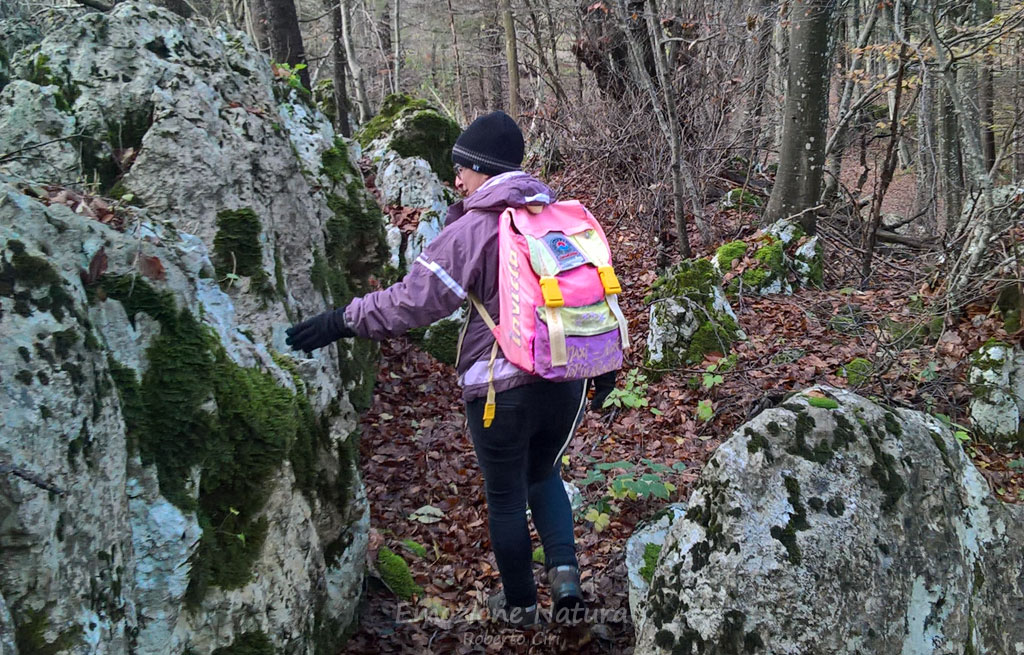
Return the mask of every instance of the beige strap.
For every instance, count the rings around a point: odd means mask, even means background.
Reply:
[[[483,422],[483,428],[489,428],[496,412],[495,393],[493,378],[493,369],[499,347],[496,340],[492,346],[488,367],[488,385]]]
[[[473,305],[480,314],[485,323],[492,333],[496,335],[497,326],[481,301],[473,294],[467,294]]]
[[[565,332],[559,309],[545,306],[546,323],[548,328],[551,348],[551,364],[553,367],[566,365],[568,362]]]
[[[611,294],[607,294],[605,299],[612,313],[615,317],[618,324],[621,342],[621,346],[624,351],[628,350],[630,345],[627,322],[619,305],[617,299],[617,295]]]
[[[462,347],[465,336],[468,331],[468,327],[471,319],[472,310],[472,306],[468,306],[466,312],[466,316],[462,326],[461,326],[458,338],[455,364],[455,368],[458,369],[459,362],[461,358]]]

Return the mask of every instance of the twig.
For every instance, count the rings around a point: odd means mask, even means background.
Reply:
[[[38,476],[26,470],[11,464],[0,462],[0,474],[11,474],[24,480],[42,489],[62,496],[66,495],[66,491],[59,487],[50,483]]]
[[[97,0],[75,0],[80,4],[87,7],[103,12],[109,12],[114,8],[113,5],[107,5]]]

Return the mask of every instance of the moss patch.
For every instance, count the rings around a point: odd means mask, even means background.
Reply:
[[[248,207],[236,210],[225,210],[217,213],[217,233],[214,238],[214,264],[219,277],[224,277],[230,274],[241,276],[252,276],[262,271],[262,250],[260,242],[262,227],[260,220],[253,210]]]
[[[239,635],[229,646],[218,648],[213,651],[213,655],[275,655],[276,651],[267,635],[260,631],[256,632],[246,632]]]
[[[676,299],[685,298],[700,308],[699,324],[686,347],[685,353],[665,347],[662,360],[655,362],[648,359],[647,366],[656,369],[670,369],[681,365],[700,363],[708,353],[717,352],[727,355],[733,343],[739,340],[740,330],[734,318],[715,306],[716,292],[720,279],[709,260],[685,260],[654,282],[644,302],[650,303],[665,299]]]
[[[644,566],[638,571],[642,578],[650,584],[653,578],[655,568],[662,549],[662,544],[646,543],[644,549],[643,558]]]
[[[377,561],[377,567],[383,581],[398,597],[404,600],[410,600],[414,595],[422,593],[422,589],[415,582],[404,559],[386,547],[382,547],[378,552]]]
[[[63,321],[66,314],[74,312],[74,300],[64,288],[62,278],[46,259],[28,254],[25,244],[19,240],[11,239],[0,250],[0,295],[14,299],[13,311],[27,319],[36,310],[50,313],[59,321]],[[38,291],[44,288],[48,289],[44,294]],[[4,317],[0,310],[0,321]]]
[[[749,248],[745,241],[738,240],[724,244],[717,249],[715,256],[720,267],[724,269],[729,269],[735,261],[741,259]]]
[[[840,375],[846,378],[849,384],[853,386],[859,386],[869,379],[873,371],[873,365],[870,360],[863,358],[855,358],[840,369]]]
[[[395,94],[385,98],[380,112],[356,133],[355,137],[364,148],[374,140],[393,131],[388,147],[403,157],[420,157],[427,161],[439,178],[450,183],[454,182],[454,175],[450,157],[452,148],[461,131],[455,122],[443,116],[425,101],[403,94]],[[393,130],[400,119],[401,129]]]
[[[157,291],[141,278],[103,276],[90,291],[94,298],[105,297],[120,301],[131,318],[143,311],[158,321],[162,328],[146,352],[150,365],[140,382],[134,372],[111,359],[107,362],[119,393],[130,447],[138,450],[143,463],[156,465],[162,495],[184,510],[195,510],[204,534],[193,560],[187,600],[191,603],[200,601],[209,585],[233,589],[249,581],[252,564],[260,553],[267,529],[266,519],[260,516],[270,488],[269,481],[286,457],[293,459],[298,486],[313,489],[313,439],[324,438],[325,426],[316,420],[305,396],[281,387],[268,372],[240,367],[230,360],[215,334],[184,309],[179,311],[170,291]],[[201,469],[199,490],[188,488],[194,467]]]
[[[45,611],[38,611],[30,610],[22,617],[17,617],[14,638],[16,648],[19,653],[35,655],[53,655],[68,651],[80,644],[83,631],[82,627],[78,625],[57,632],[53,641],[47,641],[46,633],[51,631],[50,621]]]

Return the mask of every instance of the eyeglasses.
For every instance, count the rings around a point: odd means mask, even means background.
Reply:
[[[455,178],[459,177],[464,169],[464,167],[458,164],[455,164],[453,168],[454,168]]]

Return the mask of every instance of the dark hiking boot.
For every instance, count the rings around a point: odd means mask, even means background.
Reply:
[[[550,586],[552,602],[552,620],[556,623],[570,625],[574,625],[584,620],[586,607],[581,586],[579,568],[569,565],[555,566],[548,570],[548,579]]]
[[[487,603],[489,618],[510,627],[521,629],[529,629],[541,626],[537,603],[529,607],[522,607],[508,606],[502,590],[488,598]]]

